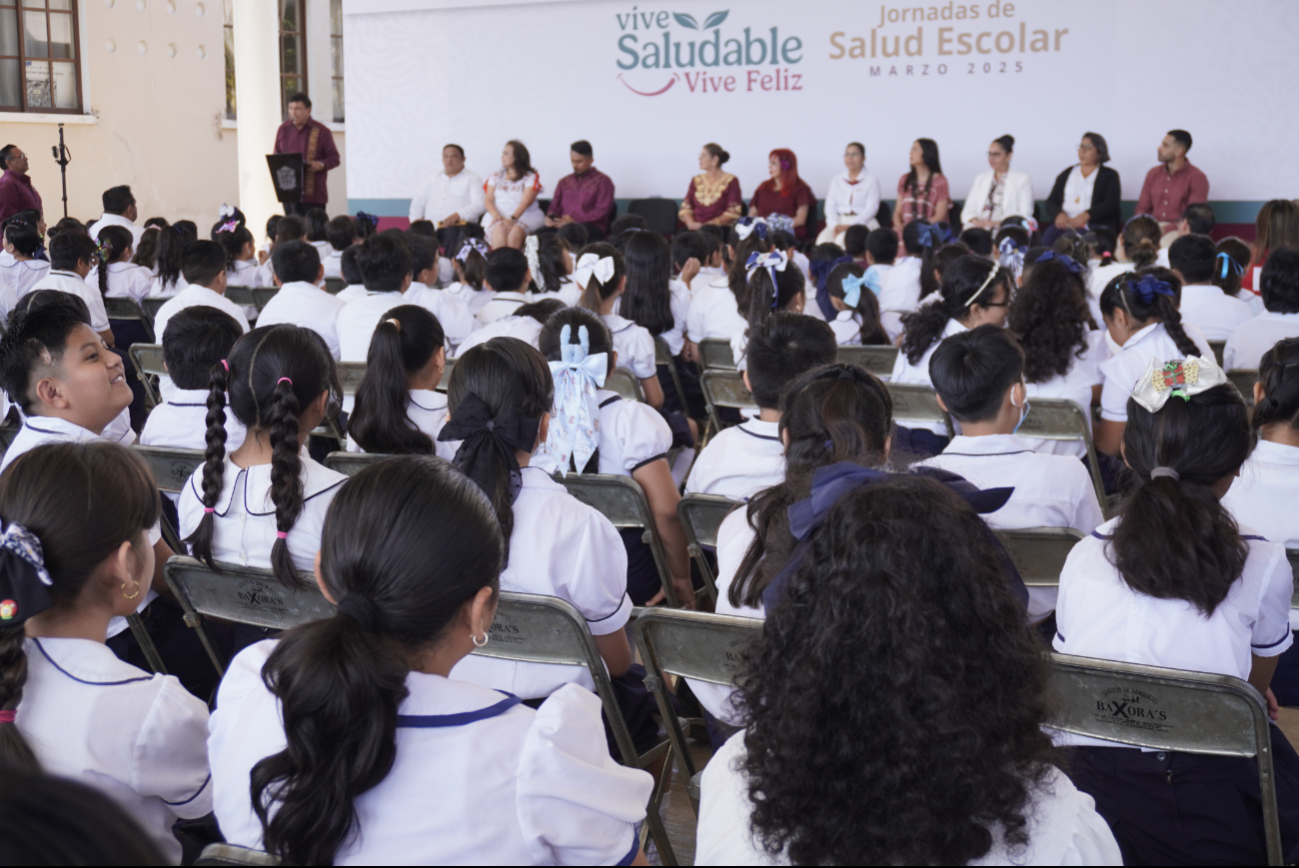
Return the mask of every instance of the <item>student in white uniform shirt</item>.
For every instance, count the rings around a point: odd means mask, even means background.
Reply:
[[[1118,455],[1127,419],[1128,398],[1152,357],[1159,360],[1197,356],[1213,359],[1214,355],[1202,334],[1192,326],[1183,324],[1178,310],[1180,286],[1178,279],[1167,269],[1151,268],[1136,272],[1127,272],[1111,280],[1101,295],[1101,305],[1107,328],[1116,345],[1123,349],[1099,366],[1102,378],[1101,417],[1094,430],[1095,449],[1108,455]]]
[[[902,317],[917,310],[921,297],[921,275],[933,270],[933,255],[943,242],[941,232],[921,218],[909,222],[899,235],[903,256],[895,261],[883,284],[879,297],[881,320],[892,341],[903,333]]]
[[[182,852],[171,828],[178,818],[197,819],[212,811],[212,795],[205,742],[209,714],[205,702],[190,694],[174,676],[149,673],[117,658],[104,642],[110,623],[135,612],[141,593],[149,588],[156,565],[147,538],[161,511],[154,480],[143,460],[116,444],[94,442],[49,444],[32,451],[6,473],[0,503],[7,524],[0,545],[0,643],[4,650],[0,678],[0,763],[77,780],[107,795],[126,811],[170,865],[180,863]]]
[[[686,287],[688,293],[693,293],[694,281],[699,280],[701,287],[724,275],[720,268],[709,270],[709,274],[704,273],[705,266],[710,265],[712,249],[702,233],[688,230],[674,235],[670,249],[672,271],[676,280]],[[688,300],[693,295],[687,295]]]
[[[713,756],[702,775],[696,865],[768,864],[1122,864],[1118,846],[1090,797],[1074,788],[1042,727],[1050,718],[1050,666],[997,565],[1001,556],[973,509],[934,480],[899,475],[850,490],[812,517],[805,554],[791,567],[787,587],[800,603],[777,607],[740,667],[747,727]],[[887,665],[862,665],[865,659],[890,661]]]
[[[1249,682],[1265,700],[1274,720],[1278,707],[1269,687],[1279,656],[1294,643],[1289,621],[1293,580],[1283,547],[1238,524],[1218,500],[1231,488],[1253,446],[1246,403],[1211,358],[1149,359],[1128,400],[1123,456],[1137,479],[1119,514],[1073,548],[1060,575],[1055,650],[1065,654],[1232,676]],[[1057,732],[1056,743],[1074,746],[1071,776],[1080,789],[1091,794],[1117,837],[1127,864],[1255,864],[1266,860],[1257,766],[1251,759],[1163,752]],[[1270,729],[1284,862],[1295,861],[1299,851],[1299,757],[1276,726]]]
[[[891,383],[933,386],[929,374],[929,360],[942,339],[986,324],[1000,327],[1004,325],[1013,292],[1013,279],[1008,271],[982,257],[962,256],[946,268],[936,300],[903,317],[905,332],[891,377]],[[913,432],[933,432],[934,438],[923,438],[926,446],[942,447],[937,438],[947,438],[946,428],[939,422],[926,427],[913,428]]]
[[[228,841],[269,851],[291,864],[505,864],[528,865],[643,864],[636,837],[653,784],[649,774],[615,764],[604,744],[599,699],[574,684],[560,688],[534,711],[517,698],[450,676],[457,663],[490,641],[502,565],[503,538],[489,499],[449,465],[426,457],[406,456],[365,469],[343,487],[328,517],[316,574],[322,593],[339,604],[337,615],[301,625],[277,640],[255,644],[236,657],[221,685],[209,739],[216,816]],[[336,758],[379,757],[373,761],[328,763],[308,770],[297,758],[317,754]]]
[[[255,329],[236,343],[225,362],[213,370],[209,402],[221,401],[220,423],[208,427],[206,441],[208,457],[186,484],[178,505],[179,531],[195,558],[274,570],[279,581],[292,588],[300,585],[297,572],[310,570],[321,543],[321,531],[328,506],[346,477],[315,462],[306,451],[306,435],[337,409],[338,387],[332,356],[317,332],[287,324]],[[242,446],[228,450],[224,423],[230,412],[248,432]]]
[[[306,235],[305,240],[315,248],[322,260],[331,248],[328,238],[328,229],[329,217],[324,207],[312,207],[303,217],[306,228]]]
[[[356,251],[356,263],[363,280],[366,295],[346,303],[338,313],[337,326],[340,348],[340,360],[347,362],[362,362],[366,360],[375,327],[388,311],[404,303],[403,294],[412,282],[410,250],[407,245],[388,234],[377,234],[367,239]]]
[[[453,350],[481,326],[470,307],[468,301],[460,295],[434,288],[438,270],[438,249],[436,240],[416,235],[408,235],[407,240],[411,250],[412,266],[412,283],[403,296],[408,304],[417,304],[425,307],[436,316],[443,329],[447,343]]]
[[[781,395],[788,386],[811,369],[834,362],[837,352],[833,333],[825,322],[789,313],[780,313],[771,317],[751,336],[747,350],[749,364],[742,377],[759,408],[758,416],[714,435],[696,459],[685,485],[686,493],[711,494],[742,500],[779,483],[785,478],[785,450],[779,435]]]
[[[1099,402],[1101,377],[1098,366],[1108,358],[1108,347],[1104,340],[1105,331],[1096,329],[1090,313],[1085,268],[1068,255],[1048,250],[1025,262],[1021,284],[1008,311],[1006,329],[1016,336],[1025,355],[1024,376],[1029,399],[1045,398],[1071,400],[1081,408],[1090,431],[1092,423],[1091,407]],[[1087,454],[1083,441],[1039,439],[1023,435],[1035,452],[1083,457]]]
[[[452,262],[454,268],[455,280],[445,288],[445,292],[456,297],[469,306],[470,310],[475,314],[493,297],[492,291],[485,286],[486,259],[492,250],[481,238],[463,238]]]
[[[1251,311],[1247,303],[1223,293],[1221,289],[1211,283],[1217,254],[1213,241],[1206,236],[1186,235],[1176,240],[1168,249],[1171,268],[1182,282],[1179,311],[1183,322],[1198,328],[1208,340],[1226,340],[1242,323],[1251,318]]]
[[[448,390],[450,419],[439,436],[444,441],[461,441],[453,463],[489,495],[507,540],[505,568],[501,575],[501,590],[559,597],[574,606],[586,622],[611,677],[620,684],[620,701],[643,695],[643,671],[634,666],[625,628],[633,605],[627,593],[627,556],[619,534],[606,517],[573,497],[543,469],[531,465],[532,456],[546,439],[555,390],[549,368],[540,353],[520,341],[499,337],[473,349],[459,359],[453,369]],[[591,690],[595,688],[585,667],[514,661],[473,656],[459,662],[451,677],[510,693],[527,700],[545,698],[571,682]],[[638,750],[647,750],[656,740],[657,726],[648,715],[623,711]]]
[[[19,297],[26,294],[43,278],[50,268],[49,262],[33,258],[42,245],[35,226],[18,219],[11,219],[4,224],[3,235],[3,249],[12,259],[10,263],[0,264],[0,313],[7,319]]]
[[[316,249],[309,244],[296,241],[277,246],[272,256],[275,273],[275,284],[281,288],[262,310],[257,320],[258,328],[287,323],[313,330],[323,338],[332,356],[337,360],[340,351],[337,324],[338,315],[345,305],[321,288],[323,269]]]
[[[278,245],[291,241],[300,241],[307,242],[307,227],[304,216],[287,215],[280,218],[276,224],[274,240],[270,247],[267,257],[261,264],[255,279],[258,286],[274,286],[274,274],[272,257],[275,249]]]
[[[331,219],[327,227],[327,238],[329,245],[322,258],[322,263],[325,278],[342,278],[341,258],[344,251],[349,247],[358,242],[355,221],[350,216],[343,214]]]
[[[567,307],[561,299],[552,294],[542,296],[537,300],[516,309],[515,315],[504,317],[488,325],[474,331],[465,341],[455,348],[453,358],[463,354],[473,347],[498,337],[507,337],[516,338],[538,349],[538,340],[542,327],[551,315]]]
[[[97,287],[92,288],[85,280],[98,256],[96,243],[88,236],[77,233],[64,233],[51,240],[49,245],[51,268],[46,275],[18,298],[39,290],[50,289],[75,295],[84,301],[90,314],[90,325],[103,339],[109,348],[114,347],[115,341],[108,320],[103,299]]]
[[[533,465],[554,472],[597,473],[630,477],[643,489],[680,603],[692,608],[695,598],[685,537],[677,512],[680,496],[667,456],[673,444],[673,432],[661,414],[645,403],[625,400],[602,385],[619,361],[608,329],[594,313],[580,308],[567,308],[549,318],[539,337],[539,349],[548,361],[556,389],[555,409],[546,441],[534,456]],[[655,559],[639,528],[619,531],[628,554],[628,593],[635,605],[654,605],[666,596]]]
[[[179,312],[168,321],[167,330],[162,336],[164,363],[176,389],[171,400],[158,405],[150,412],[140,436],[140,445],[206,450],[207,423],[206,419],[212,370],[229,356],[231,349],[243,333],[241,326],[225,312],[205,306],[192,306]],[[246,433],[244,426],[236,419],[228,417],[225,424],[227,450],[235,450],[243,443]]]
[[[582,291],[570,279],[576,257],[569,252],[566,242],[556,233],[548,233],[540,236],[530,235],[525,242],[524,250],[532,280],[530,294],[533,299],[538,301],[551,297],[561,300],[565,306],[577,306]]]
[[[843,237],[852,225],[862,225],[872,229],[878,228],[877,214],[881,199],[881,191],[878,178],[865,170],[866,153],[864,145],[853,141],[846,147],[843,159],[846,170],[832,177],[824,202],[825,228],[817,239],[817,243],[835,242],[843,246]]]
[[[149,294],[153,297],[173,297],[189,285],[183,273],[184,259],[184,250],[188,242],[186,236],[174,226],[161,226],[158,232],[154,274],[155,278]]]
[[[526,257],[521,251],[507,246],[492,251],[486,256],[483,283],[486,301],[479,306],[475,314],[480,324],[487,325],[503,317],[515,314],[518,308],[530,301],[527,290],[531,280]]]
[[[261,269],[257,262],[253,236],[248,229],[233,220],[219,225],[214,238],[225,250],[227,261],[227,284],[234,286],[261,287]]]
[[[342,290],[335,294],[335,298],[346,304],[365,296],[366,292],[363,279],[357,261],[357,256],[361,247],[361,243],[357,243],[345,250],[340,258],[340,264],[341,276],[346,285]]]
[[[454,448],[436,439],[447,419],[447,401],[445,393],[436,390],[441,381],[446,362],[445,336],[438,319],[423,306],[404,304],[390,309],[375,329],[368,354],[365,374],[356,392],[354,407],[348,421],[346,451],[386,454],[436,454],[447,461],[454,457]]]
[[[98,288],[102,298],[125,298],[139,304],[148,296],[153,282],[153,275],[144,267],[130,263],[133,250],[131,233],[120,226],[110,225],[101,229],[98,236],[98,263],[87,276],[86,282]]]
[[[1015,435],[1030,409],[1024,377],[1025,354],[1011,334],[997,326],[985,325],[943,340],[930,359],[930,371],[940,405],[961,423],[961,431],[939,455],[919,463],[960,475],[981,489],[1013,486],[1014,492],[1004,506],[984,518],[993,529],[1052,527],[1072,528],[1088,535],[1105,520],[1091,477],[1084,465],[1073,456],[1034,453],[1031,443]],[[1056,605],[1056,588],[1029,588],[1028,618],[1035,622],[1047,617]]]
[[[704,286],[698,277],[691,281],[692,297],[687,314],[686,329],[690,359],[699,360],[698,343],[706,338],[719,338],[729,340],[736,332],[747,328],[747,289],[749,277],[745,264],[753,253],[766,253],[770,251],[769,228],[763,218],[742,218],[732,229],[730,249],[732,258],[727,274]]]
[[[581,306],[599,315],[612,335],[613,345],[621,366],[629,370],[640,381],[647,403],[656,408],[663,406],[664,394],[657,375],[656,351],[653,337],[648,329],[614,312],[626,288],[627,268],[623,255],[609,243],[600,242],[584,247],[574,272],[574,282],[582,289]]]
[[[871,273],[874,268],[865,268],[859,264],[846,262],[832,269],[826,280],[826,291],[836,312],[836,318],[829,323],[839,345],[887,345],[891,343],[880,321],[877,293],[880,285],[877,278]]]
[[[1158,221],[1148,215],[1138,215],[1128,221],[1116,238],[1113,258],[1108,263],[1093,268],[1089,276],[1089,290],[1094,297],[1099,298],[1110,281],[1119,275],[1128,271],[1134,271],[1156,266],[1158,260],[1162,230]]]
[[[747,351],[748,334],[757,329],[776,312],[803,314],[806,310],[807,294],[807,283],[801,270],[792,264],[783,250],[774,249],[768,253],[751,255],[747,263],[748,283],[746,290],[749,302],[746,312],[746,326],[731,335],[730,344],[736,369],[742,372],[747,368]]]
[[[1263,354],[1278,341],[1299,336],[1299,251],[1289,248],[1282,248],[1272,252],[1263,267],[1258,281],[1265,312],[1240,324],[1228,339],[1224,351],[1224,366],[1227,370],[1238,369],[1256,369]]]
[[[144,227],[137,225],[134,221],[138,218],[137,203],[128,185],[121,185],[104,190],[102,197],[103,213],[100,219],[87,226],[87,234],[92,238],[98,238],[100,230],[108,226],[116,226],[127,230],[131,235],[131,247],[137,246],[144,232]]]
[[[671,249],[663,236],[655,232],[633,232],[622,250],[626,271],[625,291],[616,298],[611,312],[645,328],[652,338],[658,337],[664,340],[671,356],[679,356],[684,346],[686,322],[691,296],[686,284],[672,277]]]

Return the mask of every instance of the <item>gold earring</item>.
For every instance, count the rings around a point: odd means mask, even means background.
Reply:
[[[133,594],[125,594],[126,583],[124,582],[121,586],[121,590],[124,597],[129,600],[132,600],[139,596],[140,592],[140,586],[139,582],[135,582],[135,590]]]

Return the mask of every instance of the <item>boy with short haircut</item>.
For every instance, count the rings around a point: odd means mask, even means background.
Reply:
[[[1216,245],[1208,236],[1191,234],[1176,239],[1168,249],[1170,266],[1182,281],[1180,307],[1181,321],[1198,327],[1208,340],[1227,340],[1235,329],[1252,316],[1250,307],[1246,302],[1228,295],[1211,283],[1217,261]]]
[[[331,248],[322,262],[325,278],[342,278],[341,259],[345,250],[356,242],[356,229],[355,222],[350,216],[340,215],[331,219],[327,226],[327,238]]]
[[[345,249],[340,258],[340,267],[341,277],[346,284],[345,288],[335,295],[337,299],[345,304],[365,296],[366,291],[360,269],[357,260],[357,256],[362,242],[358,242]]]
[[[103,298],[97,287],[91,287],[85,279],[94,266],[97,254],[97,244],[87,235],[77,232],[65,232],[49,241],[50,270],[27,291],[19,294],[19,299],[31,292],[44,289],[51,289],[75,295],[84,301],[89,311],[91,328],[102,337],[107,346],[112,347],[115,343],[108,319]]]
[[[357,251],[357,261],[366,295],[346,303],[338,314],[336,323],[340,349],[340,360],[346,362],[365,362],[373,334],[381,318],[391,309],[404,303],[403,294],[412,283],[412,258],[408,241],[398,233],[382,232],[367,238]],[[345,401],[345,409],[351,400],[350,395]]]
[[[485,288],[491,290],[494,295],[478,310],[477,319],[483,326],[506,316],[512,315],[521,306],[531,301],[525,290],[531,279],[526,257],[521,251],[506,247],[494,250],[486,257]]]
[[[702,287],[721,275],[721,269],[710,266],[712,249],[702,234],[694,231],[685,231],[674,236],[671,246],[671,254],[674,268],[677,273],[675,279],[692,292],[696,282]]]
[[[930,375],[940,403],[961,425],[961,433],[950,441],[942,453],[918,463],[959,474],[981,489],[1014,487],[1014,493],[1002,508],[982,516],[993,529],[1065,527],[1089,534],[1105,520],[1090,475],[1078,458],[1033,452],[1033,445],[1015,435],[1030,410],[1023,375],[1025,354],[1013,336],[1001,327],[986,325],[944,339],[930,358]],[[1030,588],[1029,619],[1039,621],[1055,609],[1056,588]]]
[[[407,240],[411,253],[412,281],[404,296],[405,303],[423,306],[436,316],[443,329],[446,340],[454,351],[472,332],[480,328],[480,324],[471,310],[468,301],[459,294],[453,294],[433,287],[438,278],[439,268],[438,246],[436,240],[424,235],[408,235]]]
[[[344,304],[320,287],[324,272],[316,246],[303,241],[289,241],[276,247],[272,257],[276,285],[281,287],[258,316],[258,327],[288,323],[312,330],[321,335],[334,358],[338,359],[340,351],[336,320]]]
[[[787,387],[810,369],[836,361],[837,349],[834,333],[827,322],[799,314],[781,312],[771,315],[749,338],[747,349],[748,365],[742,376],[759,409],[758,417],[719,432],[711,439],[695,461],[685,485],[686,493],[712,494],[742,500],[783,481],[785,472],[784,446],[779,433],[781,396]]]
[[[1232,333],[1225,346],[1223,367],[1227,370],[1237,369],[1258,370],[1262,356],[1280,340],[1299,336],[1299,251],[1291,247],[1272,250],[1262,268],[1259,280],[1260,294],[1266,311],[1241,323]]]
[[[181,311],[171,318],[163,335],[164,364],[176,388],[172,400],[155,407],[149,415],[140,436],[140,445],[206,450],[207,409],[212,369],[228,356],[235,343],[243,333],[239,324],[227,314],[215,308],[204,306],[192,306]],[[226,412],[226,451],[237,449],[245,439],[246,429],[231,413]]]

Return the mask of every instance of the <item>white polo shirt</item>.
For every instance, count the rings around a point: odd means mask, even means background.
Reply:
[[[475,290],[472,286],[458,282],[453,281],[444,288],[444,292],[457,298],[467,305],[472,313],[477,314],[496,294],[490,289],[483,289]]]
[[[632,603],[626,592],[627,555],[621,537],[605,516],[574,498],[542,469],[530,466],[522,469],[522,488],[513,506],[514,526],[510,541],[510,562],[500,578],[500,590],[558,597],[572,604],[581,613],[593,635],[600,636],[622,630],[631,615]],[[450,677],[498,689],[526,699],[546,697],[569,682],[593,690],[595,686],[586,667],[513,661],[470,655],[455,666]]]
[[[745,501],[759,492],[784,481],[785,473],[784,445],[779,437],[779,422],[767,422],[754,418],[715,434],[697,457],[684,487],[687,493],[712,494]]]
[[[612,334],[613,348],[618,355],[617,366],[629,369],[639,379],[649,379],[657,376],[655,341],[648,330],[632,321],[615,314],[600,317]]]
[[[103,643],[76,638],[27,638],[23,644],[28,666],[27,679],[14,723],[32,748],[45,773],[75,780],[108,796],[135,819],[169,864],[179,864],[182,847],[171,831],[176,818],[195,819],[210,813],[213,804],[206,746],[208,711],[206,704],[188,692],[174,676],[148,673],[122,661]]]
[[[881,311],[881,321],[891,341],[895,341],[902,333],[901,315],[915,311],[919,307],[921,290],[920,277],[922,262],[921,257],[905,256],[896,260],[893,267],[885,277],[879,297],[879,304]]]
[[[941,342],[947,338],[970,330],[957,319],[950,318],[939,337],[929,346],[916,364],[912,364],[904,351],[899,351],[889,382],[896,384],[908,384],[932,386],[929,370],[929,364],[933,354]],[[895,421],[906,426],[931,431],[940,436],[947,436],[946,426],[940,422],[929,424],[912,424],[913,420],[897,417]]]
[[[44,290],[55,290],[78,296],[85,302],[89,311],[92,330],[102,333],[110,328],[103,299],[97,285],[93,287],[74,272],[51,269],[25,293],[20,294],[20,298],[35,291]]]
[[[338,313],[336,325],[340,349],[340,360],[347,362],[365,362],[374,332],[379,322],[391,309],[406,303],[401,292],[372,293],[367,291],[364,297],[345,303]]]
[[[1127,422],[1127,403],[1133,389],[1153,358],[1160,364],[1173,360],[1182,360],[1184,356],[1167,332],[1162,322],[1155,322],[1143,328],[1130,337],[1124,345],[1120,354],[1109,359],[1100,366],[1103,382],[1101,405],[1102,418],[1109,421]],[[1182,324],[1186,334],[1199,348],[1201,356],[1212,360],[1215,356],[1201,333],[1192,325]]]
[[[701,278],[696,278],[693,282],[692,298],[687,311],[686,326],[687,338],[696,343],[708,338],[717,338],[729,340],[736,331],[747,328],[747,318],[738,310],[736,298],[729,288],[727,278],[723,275],[709,284],[701,285]]]
[[[342,255],[342,251],[331,248],[326,255],[322,256],[322,266],[324,269],[324,278],[342,278],[341,263]]]
[[[228,285],[237,286],[246,286],[252,288],[260,287],[264,285],[261,281],[261,269],[255,260],[236,260],[232,269],[227,270]],[[270,285],[274,286],[273,281]]]
[[[500,318],[514,314],[520,306],[529,303],[531,299],[527,293],[513,292],[493,292],[487,290],[491,295],[477,310],[475,315],[481,324],[486,325],[491,323]]]
[[[182,273],[178,273],[175,282],[166,282],[159,276],[156,275],[156,268],[153,273],[155,274],[154,282],[149,293],[151,297],[170,297],[174,296],[187,287],[189,283]],[[266,285],[264,283],[256,285]]]
[[[406,303],[421,306],[433,313],[443,328],[446,342],[456,348],[483,325],[470,309],[467,299],[458,294],[454,295],[421,283],[413,282],[404,295]]]
[[[503,317],[474,331],[455,348],[455,358],[463,356],[469,349],[497,337],[510,337],[522,340],[537,349],[542,324],[531,315]]]
[[[660,458],[666,458],[672,444],[672,431],[660,413],[645,403],[624,400],[617,393],[601,389],[596,392],[599,408],[598,473],[630,477],[636,470]],[[531,463],[551,474],[560,470],[558,458],[549,450],[547,440],[536,452]]]
[[[338,315],[345,305],[338,299],[311,283],[294,281],[284,284],[259,314],[257,321],[259,327],[288,323],[314,331],[324,339],[332,356],[338,360],[340,351],[337,323]]]
[[[1254,528],[1266,539],[1290,549],[1299,549],[1299,512],[1295,511],[1296,495],[1299,490],[1299,448],[1260,439],[1254,450],[1221,502],[1241,524]]]
[[[1249,305],[1238,299],[1227,295],[1218,287],[1211,285],[1186,285],[1181,290],[1180,314],[1183,323],[1193,325],[1201,331],[1207,340],[1227,340],[1238,326],[1252,317]]]
[[[144,267],[127,262],[115,262],[108,265],[107,298],[128,298],[139,305],[149,294],[154,278],[151,272]],[[95,266],[87,276],[85,283],[97,289],[99,285],[99,266]]]
[[[981,489],[1013,487],[1015,492],[1000,509],[982,516],[992,529],[1018,529],[1042,527],[1072,528],[1088,535],[1105,520],[1090,475],[1082,463],[1074,457],[1035,453],[1029,442],[1012,434],[976,436],[959,435],[953,438],[941,454],[918,462],[918,466],[934,467],[960,475]],[[1029,588],[1029,617],[1033,622],[1044,618],[1056,605],[1056,588]]]
[[[483,179],[465,168],[454,176],[447,176],[445,172],[440,172],[432,178],[419,190],[411,201],[409,213],[410,220],[427,219],[437,224],[453,214],[458,214],[462,221],[469,223],[477,222],[485,212],[485,195]]]
[[[1027,395],[1031,402],[1039,398],[1072,400],[1082,409],[1088,429],[1092,431],[1092,415],[1093,387],[1100,385],[1102,381],[1100,365],[1110,357],[1109,345],[1104,339],[1108,333],[1104,328],[1087,332],[1087,347],[1082,350],[1081,357],[1077,353],[1071,354],[1069,370],[1063,375],[1056,375],[1042,383],[1026,383]],[[1086,447],[1082,441],[1053,440],[1025,437],[1036,452],[1048,454],[1069,455],[1080,458],[1086,455]]]
[[[166,326],[172,316],[184,309],[195,306],[205,306],[215,308],[229,315],[238,323],[245,334],[250,330],[250,326],[242,308],[227,299],[222,295],[206,287],[194,284],[187,284],[182,290],[162,305],[154,319],[154,335],[161,344],[163,340]],[[164,401],[170,401],[178,390],[169,376],[164,374],[159,377],[159,391]]]
[[[648,773],[618,765],[608,755],[598,698],[574,685],[561,688],[535,712],[512,697],[463,681],[412,671],[405,677],[408,694],[398,708],[395,761],[384,779],[354,801],[358,827],[334,858],[334,865],[437,864],[563,865],[572,864],[628,864],[638,851],[637,824],[643,821],[653,781]],[[235,658],[221,684],[207,744],[213,767],[214,812],[228,842],[262,849],[262,827],[251,806],[250,783],[253,766],[287,747],[279,701],[265,686],[261,669],[278,642],[271,639],[248,647]]]
[[[50,263],[45,260],[15,260],[8,264],[0,264],[0,284],[13,292],[17,299],[29,293],[33,287],[42,280],[51,269]]]
[[[140,445],[201,450],[206,450],[207,412],[206,402],[209,395],[207,390],[189,390],[177,389],[173,395],[173,400],[156,406],[149,414],[139,438]],[[240,447],[246,438],[246,430],[227,405],[225,412],[226,450],[232,451]]]
[[[453,460],[457,447],[453,449],[454,444],[438,441],[438,435],[447,422],[448,402],[447,396],[442,392],[427,390],[408,390],[409,402],[406,408],[406,413],[417,429],[430,436],[434,442],[435,454],[448,461]],[[366,452],[356,442],[349,433],[346,439],[346,451],[356,453]]]
[[[1238,325],[1227,340],[1224,352],[1224,370],[1236,369],[1257,370],[1263,355],[1275,345],[1278,341],[1299,336],[1299,313],[1275,313],[1266,311]]]

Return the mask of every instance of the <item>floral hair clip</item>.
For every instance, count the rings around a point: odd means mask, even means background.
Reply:
[[[1160,411],[1171,397],[1175,396],[1189,402],[1192,397],[1229,381],[1224,372],[1213,360],[1205,357],[1188,356],[1183,359],[1162,362],[1152,357],[1144,373],[1137,383],[1132,393],[1132,398],[1145,409],[1153,413]]]

